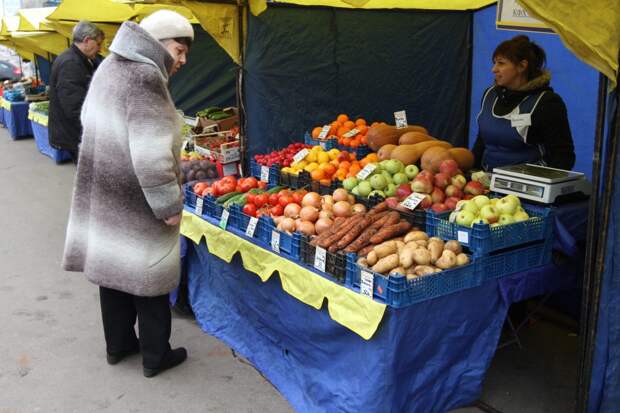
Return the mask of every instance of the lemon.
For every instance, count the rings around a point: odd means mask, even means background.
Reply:
[[[327,152],[329,156],[330,160],[338,159],[336,158],[339,156],[340,152],[337,148],[333,148]]]
[[[315,170],[319,167],[318,163],[314,162],[310,162],[305,168],[302,168],[306,171],[310,173]]]
[[[317,155],[317,162],[320,164],[328,163],[330,161],[330,157],[328,153],[326,152],[319,152]]]
[[[317,152],[315,151],[311,151],[305,158],[305,160],[309,163],[317,162]]]

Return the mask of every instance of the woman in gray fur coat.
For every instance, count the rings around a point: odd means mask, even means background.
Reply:
[[[168,293],[177,286],[180,274],[179,239],[179,226],[183,203],[178,174],[182,123],[167,88],[168,78],[183,65],[194,35],[191,25],[182,15],[162,9],[145,18],[140,25],[125,21],[118,31],[110,48],[111,54],[99,67],[92,81],[82,109],[83,136],[67,232],[63,265],[66,270],[83,272],[90,281],[100,286],[100,298],[108,364],[115,364],[131,354],[142,353],[144,376],[151,377],[183,362],[188,355],[184,348],[170,349],[171,318]],[[133,328],[137,317],[139,330],[139,340]]]

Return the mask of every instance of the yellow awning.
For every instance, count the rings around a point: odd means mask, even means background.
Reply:
[[[115,3],[109,0],[63,0],[53,13],[47,17],[48,20],[59,21],[76,21],[85,20],[93,22],[121,23],[132,18],[136,14],[130,5]]]
[[[17,15],[19,18],[19,24],[17,30],[22,31],[51,31],[51,28],[45,25],[46,17],[50,15],[55,9],[55,7],[47,7],[41,8],[22,9],[18,10]]]
[[[321,6],[343,8],[382,9],[410,9],[433,10],[476,10],[497,2],[494,0],[452,0],[448,1],[432,0],[281,0],[274,0],[273,3],[280,3],[293,4],[305,6]],[[258,8],[262,8],[261,3],[265,3],[265,0],[254,0],[254,7]]]
[[[18,30],[20,20],[19,16],[6,16],[2,18],[2,27],[0,31],[0,35],[7,37],[11,37],[11,32]]]
[[[23,32],[18,31],[10,33],[12,40],[15,44],[24,49],[29,50],[41,56],[46,57],[48,53],[58,55],[68,47],[68,44],[65,38],[61,34],[54,32],[43,32],[39,31],[35,32]]]
[[[615,88],[619,70],[618,63],[618,58],[620,50],[620,0],[590,0],[586,2],[575,0],[520,0],[520,5],[531,15],[549,25],[560,37],[565,46],[574,53],[577,57],[595,68],[609,78],[611,85]]]

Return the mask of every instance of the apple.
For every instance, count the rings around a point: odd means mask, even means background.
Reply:
[[[381,190],[387,186],[388,185],[388,181],[386,179],[382,174],[377,174],[379,175],[374,175],[370,177],[370,184],[373,189],[377,190]]]
[[[415,165],[409,165],[405,167],[405,173],[409,179],[410,180],[414,179],[417,176],[419,172],[419,168]]]
[[[525,221],[529,219],[529,215],[524,211],[521,211],[517,210],[513,216],[515,222],[520,222]]]
[[[474,181],[470,181],[465,185],[464,189],[463,189],[466,194],[470,194],[476,196],[481,195],[484,193],[485,189],[483,185],[479,182]]]
[[[399,160],[391,159],[386,162],[384,166],[384,169],[392,175],[396,174],[402,171],[404,167],[403,163]]]
[[[395,209],[397,208],[399,204],[399,200],[395,197],[389,197],[385,199],[385,202],[389,209]]]
[[[498,202],[499,198],[494,198],[490,199],[490,204],[494,206],[496,206],[497,202]]]
[[[368,195],[369,199],[371,197],[377,197],[386,198],[386,196],[384,192],[380,190],[374,190]]]
[[[428,194],[432,192],[433,188],[433,186],[431,182],[428,178],[424,177],[418,176],[412,181],[411,186],[412,192],[426,193]]]
[[[381,172],[381,174],[385,179],[387,183],[388,184],[393,183],[393,179],[391,174],[385,170]]]
[[[481,207],[479,214],[480,217],[485,219],[488,223],[494,223],[498,221],[499,219],[500,214],[496,207],[492,205],[488,204]],[[475,202],[475,199],[471,201]]]
[[[475,202],[479,209],[480,209],[484,206],[489,204],[490,202],[489,198],[487,196],[483,195],[478,195],[474,197],[471,199]]]
[[[423,209],[427,209],[431,207],[432,205],[432,199],[430,195],[428,194],[426,194],[423,200],[420,202],[419,207]]]
[[[445,192],[448,197],[454,197],[460,199],[462,198],[464,194],[463,193],[461,189],[453,185],[449,185],[445,188]]]
[[[365,180],[360,182],[356,188],[357,188],[360,196],[365,197],[366,197],[371,193],[373,189],[369,181]]]
[[[418,175],[418,177],[427,177],[431,183],[434,182],[434,173],[431,171],[426,170],[422,170]]]
[[[442,161],[439,166],[439,172],[447,174],[450,178],[458,174],[459,168],[458,164],[455,160],[451,159],[445,159],[447,160]]]
[[[336,159],[340,162],[348,161],[350,160],[349,155],[348,153],[343,151],[344,152],[340,152],[340,153]]]
[[[409,184],[406,183],[404,184],[399,185],[396,191],[396,197],[399,199],[403,199],[409,196],[412,192],[411,188]]]
[[[501,225],[506,225],[511,224],[515,222],[513,215],[509,214],[501,214],[499,217],[498,223]]]
[[[436,187],[435,187],[431,193],[431,197],[433,201],[434,204],[441,203],[443,203],[445,199],[445,194],[440,188]]]
[[[461,226],[470,227],[475,218],[475,215],[471,212],[466,210],[462,210],[457,213],[456,218],[456,223]]]
[[[456,210],[461,211],[466,211],[470,212],[475,216],[479,215],[479,210],[475,203],[467,200],[461,200],[457,203],[456,208]]]
[[[390,182],[384,190],[385,194],[387,197],[391,197],[395,196],[397,188],[397,187],[395,184],[391,183]]]
[[[354,187],[351,191],[352,194],[356,196],[361,196],[359,192],[359,186],[355,186],[357,187]]]
[[[466,178],[463,175],[459,174],[460,175],[456,175],[451,178],[451,185],[453,185],[460,189],[463,189],[465,186],[467,182]]]
[[[455,197],[448,197],[444,202],[448,209],[453,210],[456,208],[456,205],[459,201],[459,199]]]
[[[509,215],[514,215],[520,203],[517,197],[513,195],[509,195],[501,198],[497,201],[496,206],[500,214]]]
[[[409,179],[405,173],[403,172],[399,172],[395,174],[394,174],[392,178],[395,185],[400,185],[405,183],[409,181]]]
[[[478,171],[471,174],[472,181],[475,181],[479,182],[484,185],[485,189],[490,187],[490,175],[483,171]]]
[[[355,177],[347,177],[343,182],[343,187],[348,191],[350,191],[359,184],[358,179]]]
[[[472,226],[476,224],[484,224],[488,225],[489,223],[485,218],[477,217],[477,219],[476,217],[472,223]]]
[[[449,210],[449,208],[443,203],[434,203],[431,208],[435,213],[441,213]]]
[[[448,174],[444,173],[436,173],[434,177],[434,184],[435,186],[441,188],[439,189],[444,189],[449,185],[451,177]]]
[[[470,200],[474,198],[474,195],[470,194],[464,194],[463,199],[466,200]]]

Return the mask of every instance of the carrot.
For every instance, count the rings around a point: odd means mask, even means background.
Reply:
[[[362,257],[366,257],[373,249],[376,246],[373,244],[369,244],[371,245],[366,246],[358,251],[357,252],[358,256]]]
[[[402,220],[396,224],[390,225],[383,228],[370,238],[370,242],[374,244],[378,244],[382,242],[393,238],[405,233],[410,230],[412,225],[406,221]]]
[[[334,245],[330,248],[330,252],[334,252],[342,249],[346,247],[354,240],[367,228],[370,223],[370,218],[364,217],[362,220],[355,224],[353,228],[349,231]],[[335,251],[331,251],[333,247]]]
[[[388,206],[385,201],[382,202],[374,206],[368,213],[371,215],[377,214],[377,213],[385,211],[388,209]]]
[[[363,214],[356,214],[349,218],[339,227],[339,229],[329,236],[318,243],[319,246],[325,249],[329,248],[333,243],[339,241],[356,223],[364,218]]]
[[[344,251],[353,253],[357,252],[363,248],[370,243],[370,239],[374,234],[378,232],[378,229],[369,228],[364,231],[350,244],[348,246]]]

